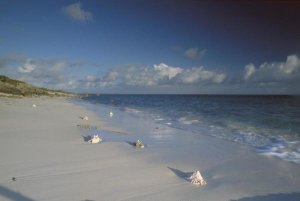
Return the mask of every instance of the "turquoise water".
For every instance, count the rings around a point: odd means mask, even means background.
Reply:
[[[91,95],[81,98],[93,105],[98,104],[107,105],[116,109],[137,117],[150,118],[158,124],[188,131],[194,135],[209,135],[214,137],[239,143],[254,147],[261,154],[271,155],[300,164],[300,97],[294,96],[222,96],[200,95],[99,95]]]

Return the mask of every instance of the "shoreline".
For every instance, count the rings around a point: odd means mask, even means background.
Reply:
[[[288,199],[293,200],[300,199],[300,166],[272,157],[260,156],[248,147],[224,141],[207,136],[190,137],[178,129],[163,127],[155,131],[155,123],[130,117],[122,111],[114,111],[116,117],[110,120],[107,115],[110,108],[99,106],[100,109],[91,111],[84,107],[71,103],[64,98],[35,98],[13,99],[0,97],[0,170],[0,198],[6,200],[173,200],[254,200],[264,199],[269,200]],[[84,141],[83,136],[90,135],[96,130],[86,131],[76,126],[84,123],[80,116],[89,116],[89,124],[100,128],[100,136],[104,139],[103,143],[92,145]],[[203,176],[208,182],[207,186],[197,187],[191,184],[186,180],[186,176],[196,169],[200,169]],[[146,136],[164,137],[170,135],[177,139],[173,144],[151,144],[151,139]],[[141,137],[146,143],[145,149],[137,150],[127,143]],[[117,134],[116,130],[126,134]],[[16,181],[12,181],[12,177],[16,177]],[[34,103],[37,107],[33,108]],[[119,124],[120,128],[115,125]]]

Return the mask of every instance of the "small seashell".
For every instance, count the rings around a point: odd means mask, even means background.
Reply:
[[[144,144],[139,140],[137,140],[135,144],[136,148],[144,148]]]

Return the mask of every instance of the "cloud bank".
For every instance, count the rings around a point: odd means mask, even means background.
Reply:
[[[67,6],[63,8],[63,10],[64,14],[73,20],[80,22],[84,22],[91,21],[93,20],[93,16],[91,12],[87,11],[82,8],[81,3],[78,2]]]
[[[32,72],[35,68],[35,66],[31,61],[29,58],[24,65],[19,67],[18,70],[20,73],[28,73]]]
[[[79,67],[85,64],[81,62],[71,62],[63,60],[53,59],[35,59],[24,57],[16,57],[9,56],[0,58],[0,63],[3,63],[0,73],[18,79],[22,80],[39,87],[45,87],[53,89],[57,89],[72,90],[78,88],[78,78],[72,72],[78,67]]]
[[[28,60],[17,69],[19,69],[20,77],[21,79],[38,86],[54,88],[55,89],[62,89],[69,90],[73,89],[77,87],[76,82],[68,73],[72,68],[73,64],[69,62],[65,61],[49,59],[47,60],[40,60],[26,59]]]
[[[214,71],[207,70],[203,67],[197,67],[188,69],[180,67],[176,67],[170,66],[164,63],[156,64],[150,67],[140,66],[126,66],[114,69],[110,71],[102,77],[97,78],[92,76],[87,76],[85,81],[87,82],[87,86],[99,86],[103,87],[108,86],[126,86],[151,87],[187,85],[204,84],[219,84],[223,82],[226,78],[226,74],[222,73],[218,73]]]
[[[288,56],[285,62],[272,62],[270,63],[266,62],[262,64],[257,67],[253,64],[249,64],[245,66],[244,71],[244,75],[243,77],[246,82],[265,82],[263,83],[272,82],[286,82],[298,80],[299,82],[300,74],[300,60],[298,56],[296,55],[291,55],[289,56]]]
[[[0,74],[8,75],[14,78],[23,80],[36,86],[80,92],[133,93],[207,93],[238,94],[300,94],[300,58],[296,55],[291,55],[287,56],[286,60],[281,62],[266,62],[257,66],[251,63],[242,68],[240,72],[223,72],[202,66],[198,67],[192,67],[172,66],[165,63],[161,63],[148,66],[127,65],[114,68],[103,74],[95,71],[99,66],[93,70],[96,73],[89,73],[91,69],[92,63],[54,59],[34,59],[19,55],[15,56],[0,57]]]

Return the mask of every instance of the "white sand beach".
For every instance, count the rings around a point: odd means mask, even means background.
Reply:
[[[166,127],[161,127],[157,130],[155,124],[141,119],[130,119],[120,111],[113,111],[113,118],[109,118],[109,109],[103,109],[103,116],[99,117],[93,112],[74,104],[63,98],[53,98],[41,97],[20,99],[6,98],[0,98],[0,201],[7,201],[101,201],[149,200],[184,201],[259,201],[300,200],[300,166],[277,158],[260,155],[249,147],[203,135],[194,138],[189,135],[184,135],[184,131]],[[167,146],[157,144],[153,145],[147,138],[141,140],[145,142],[145,149],[136,149],[129,143],[140,137],[139,132],[146,136],[151,134],[161,138],[170,134],[177,139],[175,144]],[[98,128],[103,142],[99,144],[88,143],[84,138],[86,132],[77,125],[83,125],[88,123]],[[187,179],[194,170],[200,170],[203,177],[207,181],[207,185],[200,187],[191,184]],[[89,116],[87,122],[79,117]],[[118,140],[113,140],[119,136]]]

